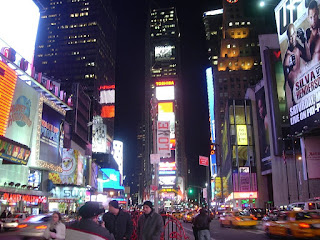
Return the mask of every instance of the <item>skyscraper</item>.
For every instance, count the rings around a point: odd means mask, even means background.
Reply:
[[[152,133],[152,117],[150,111],[152,108],[150,103],[152,98],[157,98],[156,102],[153,103],[153,107],[157,113],[153,120],[157,121],[169,121],[170,137],[170,144],[168,148],[168,155],[165,157],[161,157],[159,167],[159,173],[160,199],[163,194],[173,197],[180,194],[182,198],[184,189],[178,186],[178,181],[178,177],[182,177],[185,182],[187,173],[187,168],[184,145],[183,120],[182,116],[183,112],[182,103],[180,64],[180,50],[179,48],[180,36],[176,11],[175,7],[165,8],[152,8],[151,6],[147,25],[146,38],[146,70],[145,93],[145,114],[144,121],[145,147],[141,165],[142,167],[142,173],[143,185],[146,187],[144,191],[144,196],[149,198],[150,190],[148,188],[151,184],[152,167],[150,163],[150,153],[156,153],[152,150],[155,143]]]
[[[245,0],[223,0],[223,14],[221,10],[211,11],[204,15],[204,20],[207,38],[209,46],[209,52],[211,59],[211,63],[213,67],[215,96],[215,110],[216,142],[218,146],[221,146],[223,126],[224,122],[226,104],[229,99],[244,99],[246,88],[252,86],[258,82],[262,77],[260,56],[259,51],[258,34],[256,26],[260,23],[259,19],[253,19],[246,16],[244,10]],[[219,52],[217,52],[217,45],[216,40],[221,33]],[[217,160],[219,166],[219,163],[222,149],[218,147]],[[222,25],[218,27],[217,22],[222,21]]]
[[[83,86],[86,93],[91,97],[99,98],[99,87],[106,85],[115,85],[115,79],[116,24],[116,19],[110,7],[110,1],[96,0],[63,0],[59,1],[53,0],[38,0],[37,4],[42,8],[36,43],[35,56],[35,67],[38,72],[42,72],[61,81],[62,89],[66,90],[68,94],[71,94],[72,83],[79,83]]]

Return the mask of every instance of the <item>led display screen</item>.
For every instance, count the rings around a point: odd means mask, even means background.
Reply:
[[[169,58],[171,58],[173,54],[173,50],[174,46],[156,46],[155,49],[155,57],[156,61],[166,61],[171,59]]]
[[[296,135],[304,130],[305,125],[310,130],[319,126],[320,110],[320,56],[317,49],[319,42],[317,30],[319,23],[319,8],[318,1],[304,0],[299,1],[293,0],[282,0],[275,9],[275,14],[283,66],[285,79],[285,86],[287,105],[289,112],[289,117],[291,128],[291,132]]]
[[[155,82],[156,86],[174,86],[175,84],[176,83],[172,80],[166,80],[162,81],[157,81]]]
[[[173,102],[162,102],[158,103],[158,112],[159,114],[164,113],[172,113],[173,111]]]
[[[159,175],[175,175],[176,173],[177,172],[172,170],[172,171],[167,170],[169,171],[159,171]]]
[[[159,176],[159,185],[175,185],[176,177],[177,176]]]
[[[113,89],[111,90],[101,90],[100,93],[100,104],[114,104],[115,102],[115,90]]]
[[[159,165],[159,171],[171,171],[176,170],[176,167],[175,162],[160,162]]]
[[[102,106],[101,115],[104,118],[114,118],[115,116],[115,106],[113,105],[108,105],[106,106]]]
[[[99,153],[106,153],[107,149],[107,126],[103,123],[103,119],[99,116],[95,116],[93,119],[92,132],[92,152]]]
[[[113,156],[115,160],[118,165],[118,169],[119,169],[121,175],[123,176],[123,142],[116,140],[114,140],[113,143]]]
[[[10,0],[8,1],[1,1],[1,15],[2,21],[0,21],[0,38],[2,39],[25,58],[25,59],[31,63],[33,63],[34,50],[39,20],[40,15],[39,10],[35,3],[31,0]]]
[[[174,100],[175,98],[174,90],[174,86],[162,86],[160,87],[156,87],[156,97],[159,101],[166,100]]]
[[[121,189],[124,190],[124,187],[120,185],[120,172],[114,169],[106,168],[102,168],[101,170],[103,174],[102,180],[103,182],[103,188],[105,188],[121,190]]]

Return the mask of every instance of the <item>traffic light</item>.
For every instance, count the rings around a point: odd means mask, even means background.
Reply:
[[[189,194],[191,194],[193,193],[193,189],[191,188],[189,188],[189,192],[188,190]]]

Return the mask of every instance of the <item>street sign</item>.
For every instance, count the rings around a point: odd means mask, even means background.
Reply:
[[[209,162],[208,157],[200,156],[199,157],[199,165],[208,166],[209,164]]]

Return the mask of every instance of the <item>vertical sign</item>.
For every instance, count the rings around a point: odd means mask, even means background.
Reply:
[[[208,166],[209,164],[209,162],[208,157],[200,156],[199,157],[199,165]]]
[[[157,124],[157,153],[160,154],[160,157],[171,157],[170,140],[170,122],[168,121],[158,121]]]

